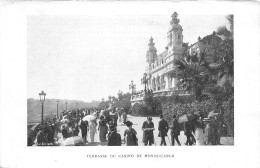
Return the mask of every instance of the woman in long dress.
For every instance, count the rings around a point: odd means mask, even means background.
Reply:
[[[95,143],[94,142],[95,133],[97,132],[96,126],[97,127],[96,123],[95,122],[97,121],[91,120],[89,126],[90,135],[91,143]]]
[[[127,114],[124,110],[122,114],[123,122],[125,125],[127,121]]]
[[[118,110],[117,114],[118,113],[119,122],[121,123],[122,122],[122,118],[123,108],[119,109],[121,110]]]
[[[136,130],[132,128],[133,123],[129,121],[127,121],[126,124],[128,128],[125,130],[124,135],[124,139],[126,142],[126,146],[138,146],[138,140],[136,136],[137,134]]]
[[[197,122],[196,120],[194,124],[196,129],[195,132],[196,145],[198,146],[202,146],[206,144],[204,143],[205,141],[204,128],[202,124],[201,120],[200,118]]]
[[[106,140],[106,135],[108,131],[108,127],[107,127],[105,119],[104,121],[104,116],[100,116],[99,127],[98,125],[99,134],[99,138],[100,142],[105,142]]]

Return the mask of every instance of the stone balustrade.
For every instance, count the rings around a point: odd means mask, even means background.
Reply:
[[[172,87],[174,88],[170,88],[162,90],[151,92],[147,92],[141,91],[143,92],[135,93],[131,98],[131,102],[140,101],[144,100],[145,97],[149,97],[150,96],[155,97],[166,96],[170,96],[177,95],[182,96],[194,94],[194,90],[191,90],[189,91],[184,88],[180,87]],[[208,95],[210,87],[208,86],[204,89],[203,93]]]
[[[131,100],[132,102],[137,101],[141,101],[145,99],[143,98],[150,96],[155,97],[166,96],[181,95],[179,96],[184,95],[189,95],[193,93],[193,91],[187,91],[186,89],[178,87],[179,88],[175,87],[174,88],[164,89],[166,90],[161,90],[153,92],[148,92],[150,93],[146,92],[147,93],[143,92],[137,93],[133,95],[132,94]]]

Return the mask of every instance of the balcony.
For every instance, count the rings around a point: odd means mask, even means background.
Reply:
[[[152,92],[148,93],[143,91],[144,92],[139,92],[133,95],[132,94],[131,102],[142,101],[143,101],[145,97],[149,97],[150,96],[154,97],[167,96],[171,96],[176,95],[183,96],[193,94],[194,92],[193,90],[189,91],[188,91],[183,88],[177,87],[173,87],[175,88],[170,88],[162,90]]]
[[[141,102],[145,99],[143,98],[152,97],[157,97],[170,96],[177,95],[182,96],[186,96],[194,94],[194,90],[191,90],[189,91],[184,88],[180,87],[172,87],[174,88],[170,88],[162,90],[151,92],[148,93],[147,91],[146,93],[143,91],[137,92],[136,94],[132,95],[131,100],[131,102]],[[203,92],[203,94],[209,94],[210,86],[206,86]]]

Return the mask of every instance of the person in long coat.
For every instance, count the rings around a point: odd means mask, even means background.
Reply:
[[[67,129],[64,124],[63,126],[62,124],[62,132],[61,130],[62,134],[64,140],[65,139],[69,137],[69,134]]]
[[[137,134],[136,130],[132,128],[133,123],[129,121],[127,121],[126,124],[128,128],[124,131],[124,141],[126,142],[126,146],[138,146],[138,140],[136,134],[137,136]]]
[[[36,145],[39,146],[44,144],[45,143],[45,139],[43,131],[40,130],[40,132],[39,130],[36,136]]]
[[[204,127],[202,124],[202,123],[201,119],[198,120],[194,122],[195,129],[195,133],[196,145],[199,146],[205,145],[204,141],[205,142]]]
[[[193,137],[192,132],[192,125],[191,121],[185,121],[183,124],[184,129],[184,133],[186,136],[186,140],[185,145],[193,145],[192,135]]]
[[[212,119],[210,132],[209,141],[212,145],[217,145],[218,135],[218,123],[216,119],[217,118],[210,118]]]
[[[166,137],[169,129],[169,127],[168,123],[165,119],[164,121],[163,115],[160,115],[160,120],[158,126],[159,133],[159,137],[161,137],[161,141],[160,145],[162,146],[162,145],[166,146],[165,135]]]
[[[211,130],[211,125],[210,121],[212,120],[209,119],[204,119],[203,121],[206,126],[205,129],[205,140],[204,138],[205,145],[209,145],[210,143],[210,138],[211,134],[210,136]]]
[[[177,120],[176,115],[173,115],[173,119],[171,131],[171,136],[172,146],[174,146],[176,140],[176,142],[177,142],[179,146],[181,146],[180,142],[178,138],[178,137],[180,134],[180,124],[178,122],[178,118]]]
[[[106,140],[106,135],[108,131],[108,129],[105,119],[104,121],[104,116],[100,116],[100,119],[98,127],[99,133],[99,138],[100,142],[105,142]]]
[[[94,139],[95,135],[97,132],[97,125],[95,120],[91,120],[89,126],[90,135],[91,143],[94,143]]]
[[[217,127],[216,132],[217,130],[216,137],[216,144],[218,145],[222,145],[220,142],[223,131],[224,118],[222,113],[220,112],[218,116],[217,117]]]
[[[74,129],[73,127],[73,136],[78,136],[79,132],[79,128],[77,124]]]
[[[123,123],[126,124],[127,120],[127,114],[124,110],[122,114],[123,119]]]
[[[110,130],[110,134],[108,136],[108,141],[107,146],[121,146],[122,143],[121,139],[121,135],[118,133],[117,132],[114,126],[110,126],[109,128]]]
[[[144,121],[142,127],[143,132],[143,136],[142,140],[145,146],[149,145],[150,147],[153,143],[154,145],[154,133],[153,135],[154,127],[154,123],[152,121],[152,117],[148,116],[150,117],[147,117],[147,121]]]
[[[80,126],[82,137],[86,143],[87,141],[88,143],[87,139],[88,125],[88,121],[86,120],[87,121],[83,121],[81,118],[80,125]]]

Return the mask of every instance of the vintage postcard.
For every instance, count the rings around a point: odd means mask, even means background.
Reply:
[[[1,8],[1,42],[2,48],[1,65],[1,108],[9,113],[1,113],[1,129],[5,133],[14,130],[15,136],[11,135],[10,141],[1,137],[1,146],[4,150],[0,157],[0,166],[7,167],[62,167],[92,165],[99,167],[110,165],[132,167],[142,163],[150,167],[168,166],[172,163],[179,167],[235,167],[250,164],[254,167],[259,166],[259,153],[255,148],[259,147],[259,123],[259,107],[254,106],[259,100],[259,89],[249,85],[247,80],[255,79],[254,83],[259,85],[259,58],[256,54],[259,50],[259,16],[259,4],[253,3],[207,2],[129,2],[40,2],[6,3]],[[14,157],[3,144],[15,143],[10,151],[17,152]],[[242,144],[247,143],[252,154],[247,157]],[[9,78],[14,75],[17,79],[15,83]],[[245,93],[255,93],[245,99]],[[4,127],[8,122],[10,126],[8,130]],[[243,13],[239,12],[241,7],[244,7]],[[242,160],[245,156],[247,161]]]

